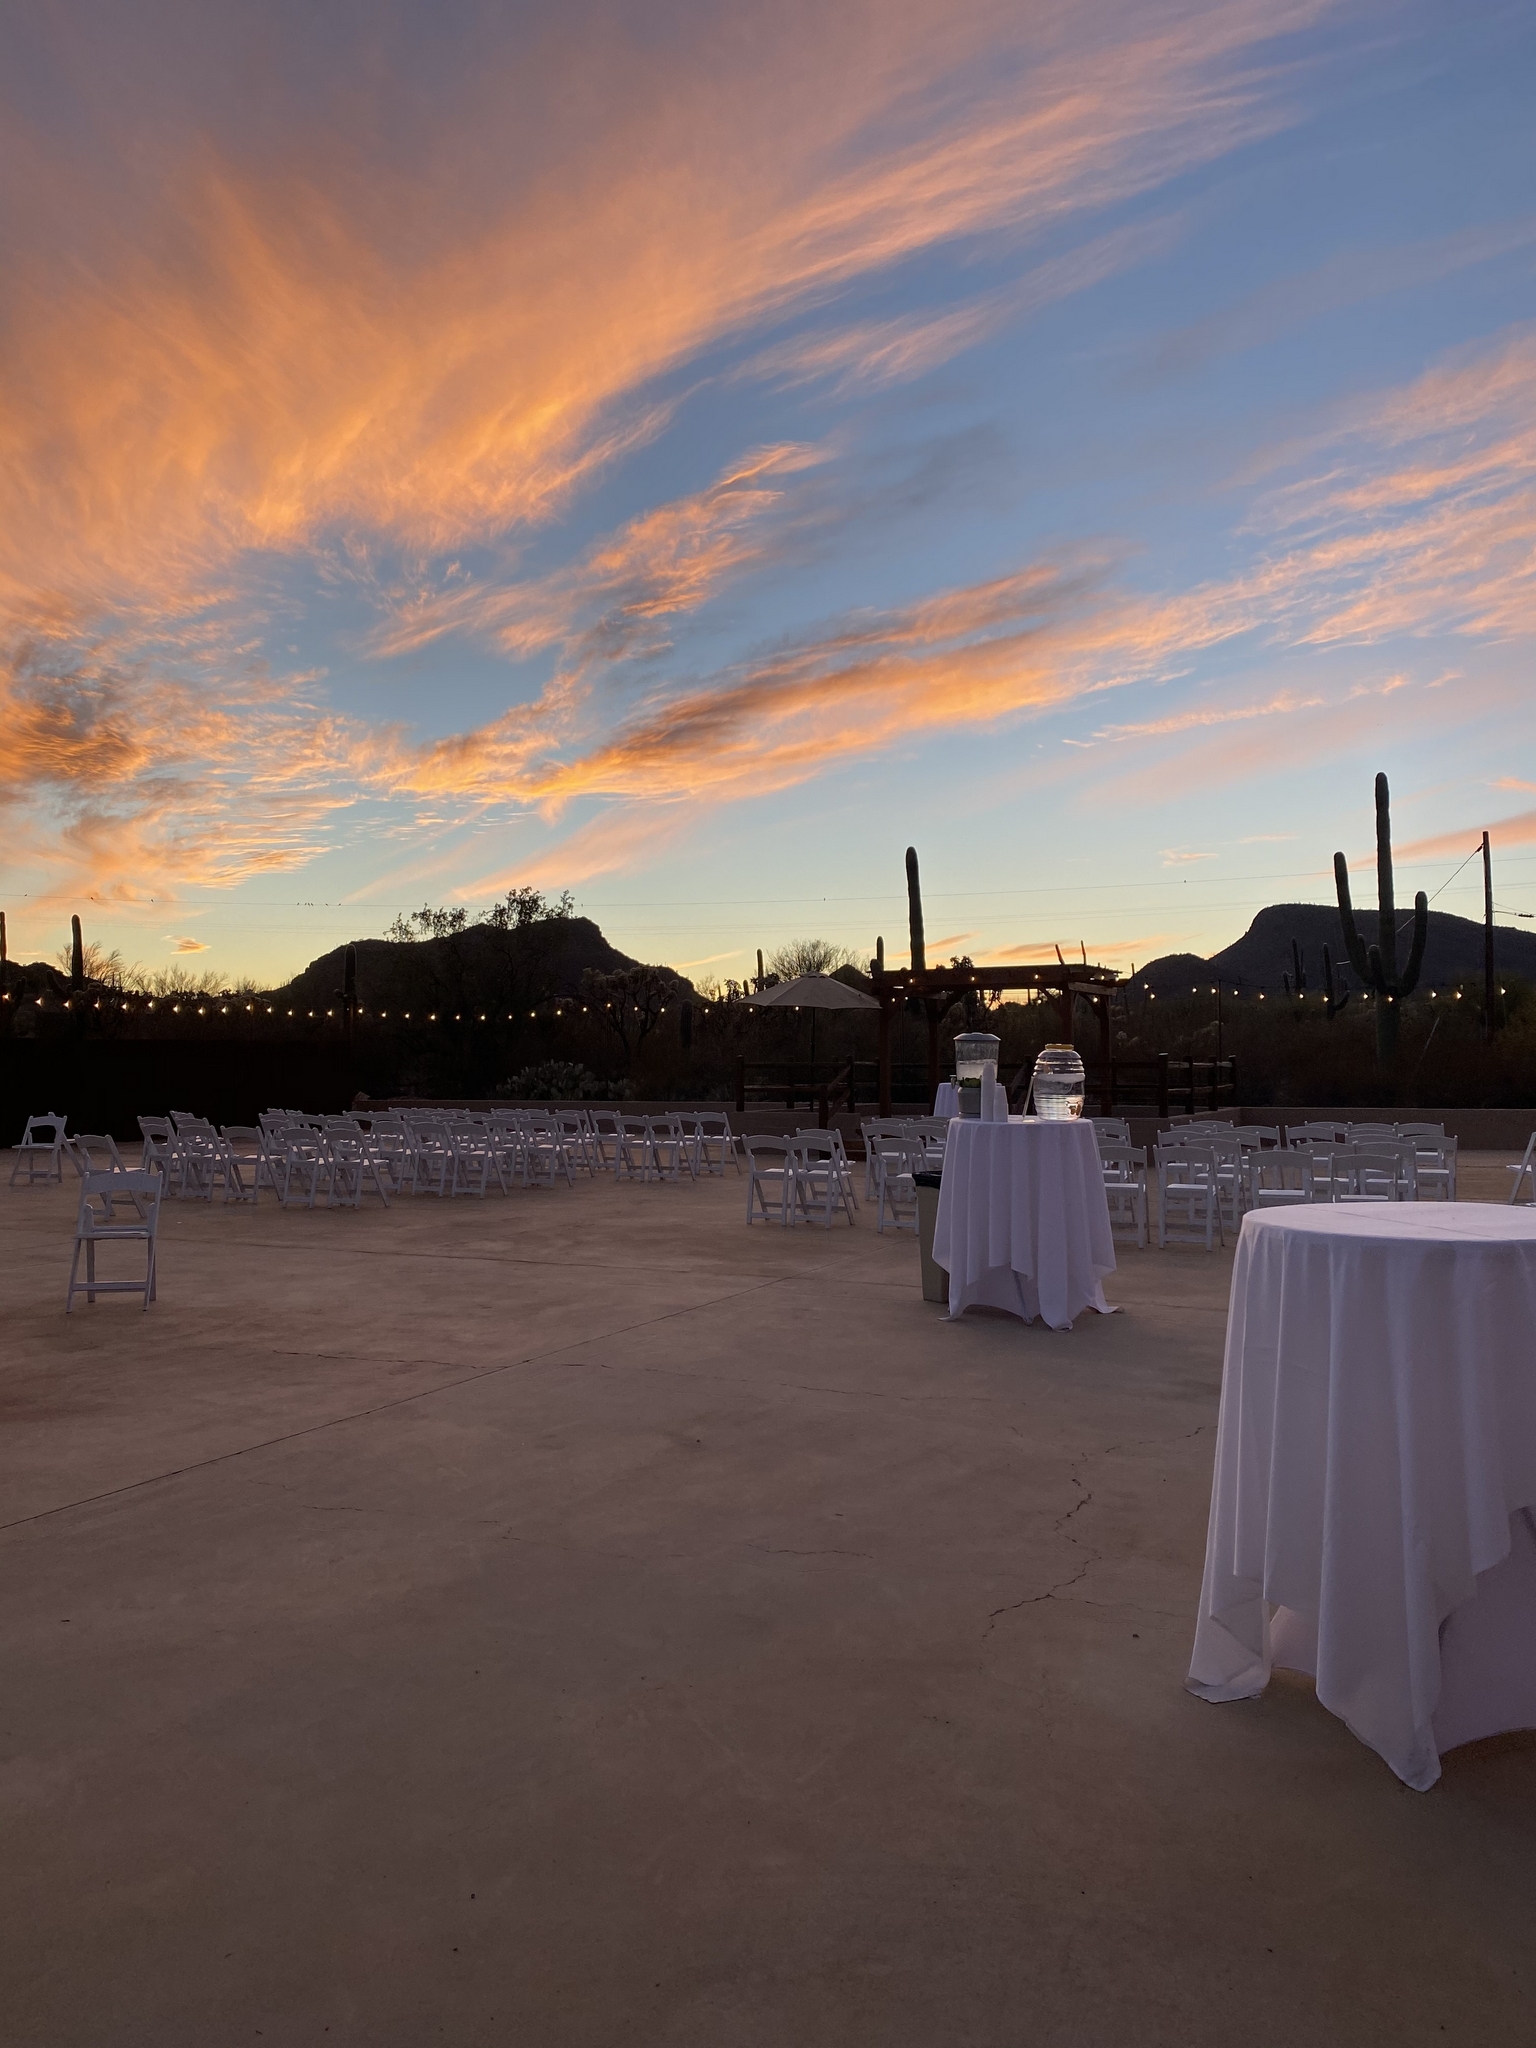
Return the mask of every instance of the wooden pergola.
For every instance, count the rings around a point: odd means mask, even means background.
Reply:
[[[1080,999],[1091,1002],[1098,1016],[1102,1059],[1110,1058],[1110,993],[1120,982],[1119,970],[1084,964],[1005,968],[963,967],[885,969],[876,964],[870,986],[880,1005],[878,1049],[880,1114],[891,1114],[891,1052],[892,1024],[898,1005],[912,1000],[921,1004],[927,1022],[928,1098],[931,1105],[939,1084],[941,1022],[949,1010],[969,994],[1034,992],[1046,994],[1058,1008],[1063,1042],[1072,1038],[1074,1004]]]

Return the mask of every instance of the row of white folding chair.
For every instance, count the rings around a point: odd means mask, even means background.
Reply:
[[[1372,1193],[1384,1175],[1389,1174],[1396,1190],[1391,1199],[1418,1200],[1422,1185],[1454,1195],[1454,1176],[1441,1155],[1421,1156],[1414,1141],[1393,1136],[1373,1139],[1356,1137],[1344,1142],[1306,1141],[1287,1148],[1290,1153],[1311,1158],[1315,1200],[1355,1198],[1357,1181],[1362,1170],[1369,1175]]]
[[[851,1227],[855,1221],[850,1169],[838,1132],[816,1130],[785,1136],[748,1136],[741,1141],[747,1157],[747,1224],[759,1219],[788,1227],[801,1220],[830,1226],[836,1216],[844,1216]]]
[[[173,1117],[138,1117],[141,1138],[140,1169],[160,1172],[167,1190],[182,1198],[211,1200],[215,1188],[222,1184],[226,1201],[250,1199],[238,1172],[231,1162],[231,1149],[210,1122],[179,1111]]]

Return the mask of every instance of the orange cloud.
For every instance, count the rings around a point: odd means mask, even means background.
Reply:
[[[491,640],[512,656],[525,656],[559,645],[577,666],[594,659],[609,662],[666,648],[663,620],[699,608],[727,582],[770,554],[773,542],[758,530],[785,497],[777,481],[824,462],[824,452],[792,443],[753,451],[704,491],[650,509],[589,548],[573,563],[529,582],[463,583],[391,597],[388,622],[371,637],[370,650],[383,656],[415,651],[450,632]]]
[[[1529,811],[1501,819],[1490,819],[1454,832],[1438,834],[1394,847],[1395,857],[1400,860],[1437,858],[1452,855],[1464,855],[1480,845],[1482,832],[1487,829],[1495,855],[1499,848],[1536,843],[1536,811]]]
[[[623,91],[591,122],[553,115],[560,85],[606,69],[579,25],[547,35],[532,69],[522,48],[481,53],[444,118],[501,104],[500,118],[438,135],[435,171],[369,154],[367,132],[274,152],[260,170],[167,136],[130,238],[114,193],[96,244],[76,174],[56,181],[77,207],[61,222],[46,202],[18,226],[0,378],[10,398],[0,425],[0,589],[21,603],[58,589],[129,610],[185,604],[253,551],[293,552],[349,528],[408,551],[436,553],[547,521],[593,473],[659,431],[669,413],[644,387],[733,334],[953,238],[1046,223],[1143,189],[1283,119],[1255,82],[1234,83],[1222,61],[1322,10],[1217,0],[1200,9],[1146,7],[1129,36],[1116,9],[1034,19],[1002,6],[897,5],[822,23],[810,52],[798,17],[763,18],[746,68],[734,37],[648,51],[626,44]],[[992,69],[986,90],[934,90],[985,55]]]

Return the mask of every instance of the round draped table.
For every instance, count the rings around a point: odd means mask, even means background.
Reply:
[[[1189,1687],[1208,1700],[1234,1700],[1262,1692],[1274,1662],[1314,1674],[1318,1696],[1410,1786],[1425,1790],[1439,1778],[1441,1749],[1536,1721],[1536,1460],[1536,1212],[1488,1204],[1381,1204],[1277,1208],[1245,1216],[1234,1265],[1205,1569]]]
[[[1086,1307],[1109,1313],[1100,1282],[1116,1263],[1102,1172],[1092,1125],[1080,1120],[1047,1120],[1030,1117],[995,1124],[957,1118],[949,1124],[935,1230],[933,1259],[948,1271],[951,1319],[973,1305],[997,1307],[1062,1330]]]

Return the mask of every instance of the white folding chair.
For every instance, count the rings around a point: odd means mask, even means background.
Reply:
[[[1202,1234],[1206,1251],[1213,1250],[1213,1235],[1224,1243],[1216,1154],[1211,1146],[1192,1143],[1155,1146],[1158,1245],[1162,1248],[1168,1243],[1170,1225],[1181,1224],[1193,1235]]]
[[[1428,1194],[1434,1198],[1455,1201],[1458,1142],[1454,1137],[1448,1137],[1441,1126],[1424,1123],[1408,1123],[1397,1126],[1399,1141],[1414,1147],[1416,1180],[1420,1200]]]
[[[695,1143],[691,1133],[685,1130],[682,1117],[668,1113],[647,1118],[651,1161],[657,1181],[680,1181],[686,1172],[690,1179],[696,1179],[698,1173]]]
[[[1341,1123],[1319,1120],[1284,1128],[1284,1142],[1287,1148],[1299,1145],[1318,1144],[1329,1146],[1348,1143],[1348,1127]]]
[[[9,1185],[14,1187],[24,1165],[27,1170],[25,1184],[29,1185],[38,1180],[62,1182],[63,1163],[67,1118],[52,1112],[27,1118],[22,1139],[16,1149]]]
[[[84,1291],[90,1304],[101,1293],[140,1293],[144,1309],[156,1298],[156,1237],[164,1178],[157,1170],[144,1168],[83,1175],[65,1313],[71,1313],[75,1291]],[[102,1280],[96,1274],[96,1249],[99,1243],[142,1242],[146,1248],[146,1268],[143,1280]],[[117,1222],[114,1205],[122,1200],[131,1204],[136,1213],[133,1222]],[[85,1253],[85,1279],[77,1278],[82,1248]]]
[[[796,1220],[819,1222],[829,1229],[836,1213],[845,1215],[851,1228],[855,1222],[854,1207],[846,1159],[840,1156],[841,1147],[837,1133],[819,1130],[798,1132],[790,1144],[794,1181],[794,1209]]]
[[[1526,1145],[1521,1161],[1517,1164],[1507,1166],[1506,1170],[1516,1176],[1507,1199],[1510,1206],[1520,1202],[1521,1192],[1526,1177],[1530,1175],[1532,1182],[1532,1201],[1536,1201],[1536,1132],[1533,1132]]]
[[[877,1233],[883,1234],[887,1221],[896,1229],[917,1229],[917,1196],[914,1174],[929,1169],[931,1164],[926,1150],[920,1139],[890,1134],[882,1138],[877,1164],[876,1198],[877,1204]]]
[[[591,1179],[596,1175],[596,1158],[592,1135],[585,1111],[556,1111],[551,1121],[559,1136],[568,1160],[586,1171]]]
[[[1105,1138],[1100,1140],[1099,1151],[1112,1232],[1118,1227],[1130,1230],[1141,1248],[1148,1244],[1147,1211],[1147,1150]]]
[[[814,1149],[827,1152],[835,1160],[850,1202],[855,1210],[860,1206],[854,1186],[853,1172],[841,1130],[833,1126],[825,1129],[807,1127],[796,1130],[795,1138],[814,1140]]]
[[[1413,1147],[1394,1144],[1352,1145],[1336,1148],[1332,1155],[1333,1199],[1337,1202],[1392,1202],[1417,1199]]]
[[[1325,1174],[1320,1193],[1314,1166],[1314,1156],[1310,1148],[1296,1148],[1291,1150],[1255,1151],[1248,1156],[1249,1188],[1249,1206],[1254,1209],[1312,1203],[1317,1200],[1330,1201],[1332,1194],[1331,1176],[1327,1173],[1328,1153],[1320,1154]]]
[[[705,1110],[694,1113],[692,1120],[697,1141],[698,1170],[703,1174],[723,1176],[725,1163],[728,1158],[739,1177],[741,1169],[737,1139],[732,1132],[728,1114],[722,1111]]]
[[[614,1168],[617,1174],[622,1136],[620,1126],[621,1120],[618,1113],[604,1110],[590,1110],[588,1114],[590,1132],[598,1169]]]
[[[268,1139],[268,1161],[275,1193],[282,1208],[293,1206],[302,1200],[303,1205],[312,1209],[321,1190],[330,1193],[330,1154],[321,1136],[305,1124],[289,1126]]]
[[[636,1179],[647,1181],[656,1177],[652,1153],[650,1120],[645,1117],[620,1114],[616,1117],[617,1131],[615,1180]]]
[[[791,1141],[784,1137],[745,1137],[742,1141],[747,1161],[747,1221],[749,1226],[759,1215],[764,1222],[776,1222],[788,1228],[793,1216],[795,1185],[795,1163]],[[776,1207],[777,1215],[770,1206],[770,1199]]]
[[[1090,1122],[1102,1154],[1105,1144],[1129,1146],[1131,1142],[1130,1126],[1127,1120],[1110,1117],[1095,1117],[1084,1121]]]
[[[364,1192],[370,1184],[386,1209],[390,1205],[378,1159],[368,1139],[362,1133],[337,1130],[327,1134],[331,1170],[329,1179],[328,1206],[360,1208]]]
[[[65,1138],[63,1149],[81,1179],[89,1172],[120,1172],[126,1170],[114,1138],[109,1134],[76,1133]]]

